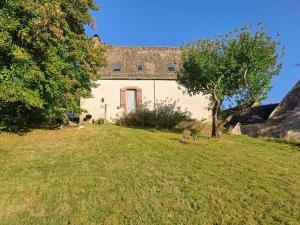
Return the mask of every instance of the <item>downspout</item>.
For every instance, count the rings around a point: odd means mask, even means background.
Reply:
[[[156,112],[156,82],[154,79],[153,83],[154,87],[153,85],[154,89],[154,109]]]
[[[107,124],[107,104],[105,104],[105,115],[104,124]]]

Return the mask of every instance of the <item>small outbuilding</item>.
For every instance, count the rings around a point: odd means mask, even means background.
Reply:
[[[284,138],[300,138],[300,79],[293,88],[285,97],[272,113],[264,125],[263,129],[261,131],[260,135],[265,136]]]
[[[229,133],[237,135],[244,134],[250,136],[254,136],[252,137],[258,136],[259,131],[261,127],[268,119],[271,114],[279,104],[269,104],[267,105],[263,105],[254,107],[238,116],[233,118],[225,127],[229,132]]]
[[[232,119],[225,127],[230,133],[235,134],[243,134],[254,137],[262,136],[266,137],[287,138],[300,138],[300,79],[293,88],[285,97],[279,104],[274,104],[258,106],[253,108],[239,116]]]

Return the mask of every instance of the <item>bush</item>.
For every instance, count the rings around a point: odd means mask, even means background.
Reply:
[[[105,120],[102,118],[98,119],[94,120],[93,118],[92,123],[97,125],[101,125],[105,123]]]
[[[182,131],[183,140],[184,139],[192,139],[196,140],[197,139],[202,135],[208,135],[210,130],[209,125],[209,123],[204,119],[200,121],[192,119],[187,120],[183,121],[176,126],[177,129],[181,129]]]
[[[149,103],[143,104],[139,109],[132,113],[125,114],[117,120],[117,124],[124,126],[150,127],[160,129],[168,129],[173,128],[181,122],[185,120],[190,119],[190,112],[186,111],[181,111],[180,107],[176,107],[177,101],[171,103],[168,99],[157,104],[156,105],[156,109],[150,109]]]

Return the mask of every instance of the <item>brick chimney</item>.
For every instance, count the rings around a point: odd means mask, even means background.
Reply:
[[[96,34],[95,34],[92,39],[93,41],[93,47],[96,48],[100,47],[101,43],[101,41],[100,37]]]

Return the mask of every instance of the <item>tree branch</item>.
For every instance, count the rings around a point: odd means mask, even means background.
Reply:
[[[248,69],[247,68],[244,72],[243,79],[245,87],[247,88],[252,99],[253,104],[256,104],[257,102],[257,100],[255,96],[251,90],[251,88],[249,86],[247,77],[248,73]]]
[[[229,111],[232,111],[221,120],[223,121],[219,123],[218,127],[221,128],[225,126],[229,121],[230,123],[230,120],[237,116],[238,116],[244,112],[248,111],[250,109],[254,106],[254,103],[253,103],[251,104],[250,104],[246,106],[241,108],[237,107],[234,110],[234,108]]]
[[[230,110],[231,112],[232,113],[228,113],[222,121],[219,125],[218,124],[219,128],[221,128],[227,124],[231,119],[237,116],[238,116],[244,112],[248,111],[250,109],[254,106],[258,104],[257,99],[251,90],[249,86],[247,77],[248,73],[248,69],[247,68],[244,72],[243,77],[244,84],[245,86],[248,90],[251,97],[252,101],[251,101],[246,105],[242,107],[238,107],[238,106]]]

